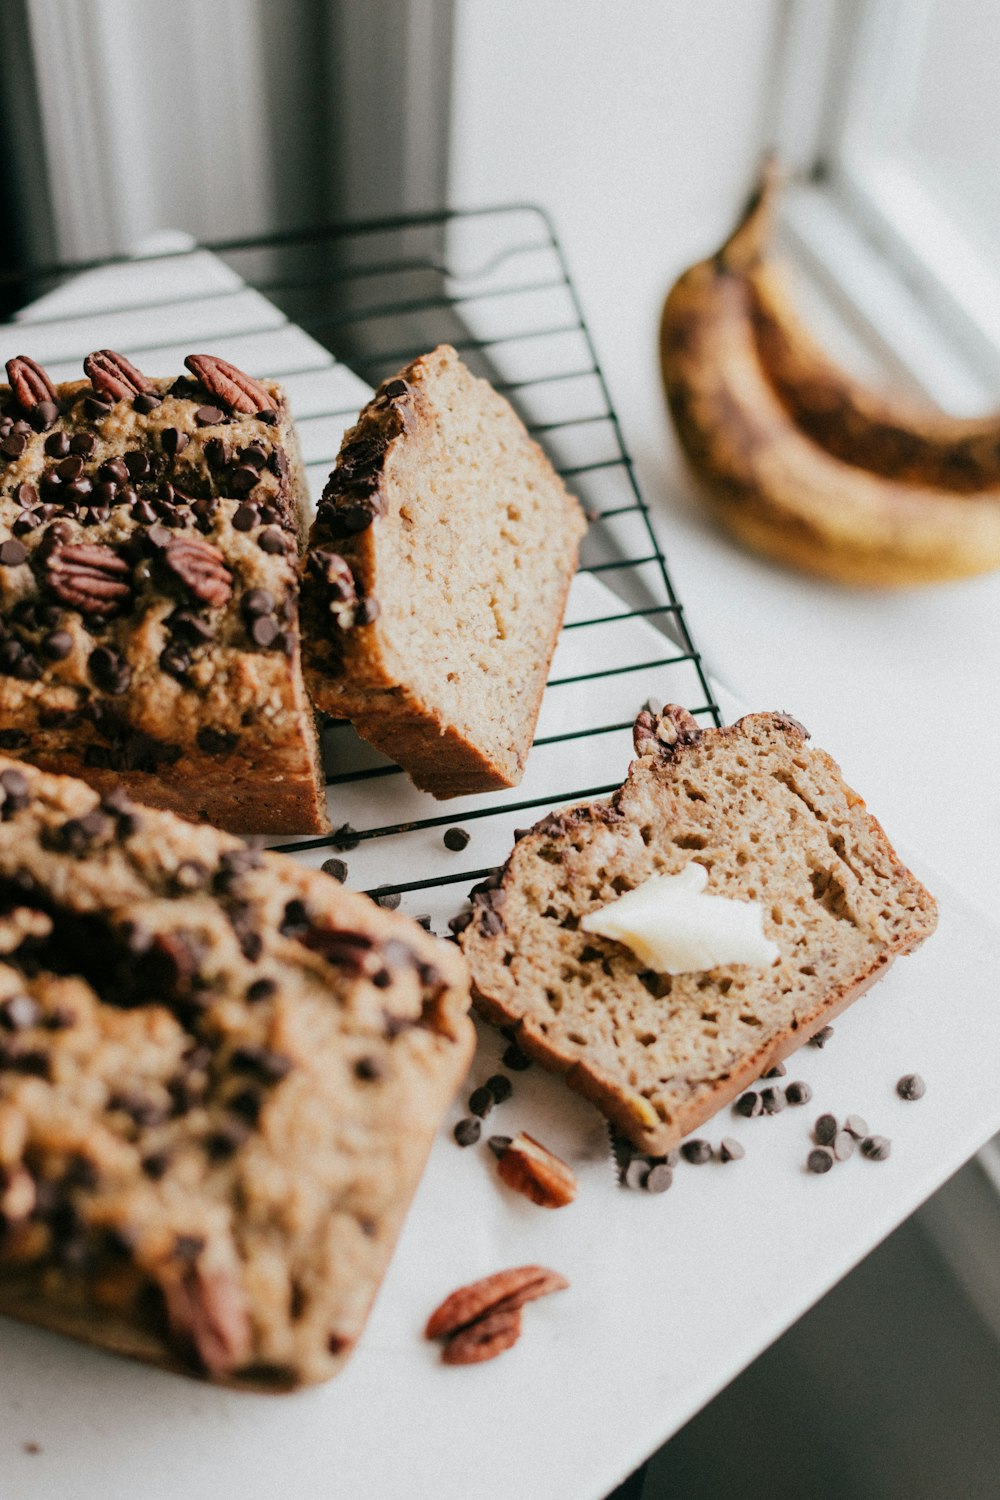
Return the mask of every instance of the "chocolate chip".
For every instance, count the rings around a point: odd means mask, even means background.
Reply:
[[[819,1147],[809,1152],[806,1164],[809,1171],[820,1175],[827,1172],[834,1166],[834,1159],[832,1153],[824,1147]]]
[[[641,1156],[633,1156],[628,1162],[621,1180],[624,1186],[633,1190],[640,1190],[645,1187],[651,1169],[647,1160]]]
[[[692,1164],[698,1165],[707,1163],[713,1157],[713,1150],[711,1144],[705,1139],[694,1139],[683,1143],[680,1148],[682,1157]]]
[[[878,1161],[885,1161],[891,1154],[891,1142],[883,1136],[873,1135],[865,1138],[861,1143],[861,1152],[868,1159]]]
[[[234,1070],[249,1072],[263,1082],[273,1083],[284,1079],[292,1069],[293,1064],[287,1056],[260,1045],[245,1044],[233,1050],[230,1060],[231,1065]]]
[[[230,477],[230,486],[235,494],[244,495],[250,492],[257,484],[259,477],[256,468],[244,463],[235,468]]]
[[[309,930],[311,923],[310,913],[304,901],[299,898],[293,898],[286,903],[279,925],[279,931],[282,936],[297,939],[304,937]]]
[[[238,736],[234,733],[209,726],[203,726],[197,731],[196,738],[197,745],[204,753],[212,755],[229,753],[237,744]]]
[[[719,1159],[724,1163],[745,1158],[745,1149],[735,1138],[725,1137],[721,1142],[719,1149]]]
[[[172,458],[183,452],[190,442],[190,435],[170,426],[162,431],[160,437],[161,445],[165,453]]]
[[[260,516],[258,508],[251,504],[242,504],[234,512],[231,523],[234,529],[241,532],[248,532],[259,524]]]
[[[248,1003],[255,1004],[270,998],[277,992],[278,986],[274,979],[265,977],[253,981],[249,984],[245,992],[245,998]]]
[[[265,649],[273,645],[280,635],[279,627],[272,616],[262,615],[253,619],[249,632],[252,640],[258,646]]]
[[[465,1147],[471,1146],[479,1140],[481,1133],[481,1125],[478,1119],[468,1118],[463,1118],[456,1125],[453,1133],[455,1139],[460,1146]]]
[[[131,669],[116,651],[109,647],[96,647],[88,658],[88,671],[93,681],[101,690],[113,695],[121,695],[127,691],[131,683]]]
[[[347,852],[357,848],[361,842],[359,834],[348,822],[338,828],[331,837],[331,842],[334,848]]]
[[[841,1129],[834,1137],[830,1146],[837,1161],[845,1161],[853,1154],[856,1147],[855,1137],[845,1129]]]
[[[72,454],[60,462],[56,468],[56,472],[61,480],[67,483],[76,479],[82,474],[84,467],[83,457],[78,454]]]
[[[261,1092],[257,1087],[248,1086],[233,1094],[227,1101],[228,1106],[232,1111],[252,1124],[256,1124],[263,1106],[264,1100]]]
[[[344,883],[348,876],[348,866],[343,860],[332,858],[323,862],[321,866],[322,871],[340,883]]]
[[[0,1025],[10,1031],[18,1031],[36,1025],[40,1015],[40,1008],[33,998],[25,994],[17,994],[0,1003]]]
[[[658,1161],[649,1171],[646,1175],[642,1185],[646,1193],[666,1193],[667,1188],[673,1187],[673,1173],[665,1161]]]
[[[245,617],[253,618],[271,614],[275,608],[275,601],[273,596],[267,589],[255,588],[248,591],[241,600],[241,608]]]
[[[844,1129],[850,1133],[854,1138],[860,1140],[869,1134],[869,1129],[867,1124],[863,1118],[856,1114],[851,1114],[845,1120],[844,1125]]]
[[[465,829],[458,827],[451,827],[446,830],[443,836],[443,842],[446,848],[455,852],[462,852],[470,842],[471,835]]]
[[[39,504],[39,497],[35,486],[27,482],[21,482],[14,490],[13,497],[18,504],[28,509],[32,509]]]
[[[134,411],[141,415],[148,415],[161,404],[161,397],[152,394],[140,393],[133,398],[132,405]]]
[[[779,1062],[762,1075],[766,1079],[770,1079],[782,1077],[786,1075],[786,1068],[784,1064]]]
[[[896,1091],[900,1098],[907,1101],[915,1101],[921,1099],[926,1091],[926,1084],[921,1075],[915,1073],[902,1076],[897,1083]]]
[[[763,1107],[759,1095],[751,1091],[745,1093],[738,1098],[734,1105],[735,1112],[747,1118],[752,1118],[762,1114]]]
[[[833,1026],[824,1026],[810,1038],[810,1045],[822,1049],[833,1036]]]
[[[825,1145],[833,1141],[839,1131],[839,1126],[836,1117],[826,1112],[816,1120],[814,1128],[814,1138],[820,1144]]]
[[[276,555],[286,551],[287,541],[284,533],[274,528],[268,528],[261,533],[257,540],[258,545],[265,553]]]
[[[72,437],[70,445],[72,453],[86,457],[91,457],[96,447],[96,438],[93,433],[86,431],[77,433]]]
[[[160,1180],[166,1173],[169,1167],[171,1158],[169,1151],[161,1150],[149,1154],[142,1159],[142,1168],[146,1176],[155,1181]]]
[[[788,1104],[796,1106],[807,1104],[812,1098],[812,1089],[808,1084],[802,1081],[794,1081],[785,1088],[785,1097]]]
[[[475,1089],[470,1095],[468,1101],[468,1108],[470,1113],[481,1118],[485,1118],[493,1108],[495,1101],[494,1096],[490,1088],[484,1085]]]
[[[0,773],[0,816],[5,821],[14,814],[26,808],[30,801],[30,793],[29,784],[24,774],[16,769],[12,768]]]
[[[399,892],[390,891],[378,892],[372,891],[372,897],[381,908],[388,910],[397,910],[401,903],[401,896]]]
[[[0,564],[7,566],[19,566],[24,563],[27,557],[27,550],[19,540],[12,538],[0,543]]]
[[[492,1095],[494,1102],[498,1105],[503,1103],[510,1098],[513,1092],[513,1086],[509,1078],[502,1074],[495,1074],[488,1078],[484,1086]]]
[[[56,420],[59,414],[59,409],[53,401],[44,400],[37,403],[29,415],[29,419],[34,430],[43,431],[52,425]]]
[[[501,1135],[496,1135],[489,1138],[487,1142],[489,1148],[497,1158],[503,1155],[512,1143],[512,1137]]]
[[[52,433],[47,437],[44,443],[44,451],[48,456],[58,460],[65,458],[70,454],[70,440],[67,433],[61,431]]]
[[[765,1114],[771,1115],[781,1112],[785,1107],[787,1102],[783,1090],[775,1088],[767,1088],[762,1091],[760,1096],[762,1108]]]
[[[354,1069],[355,1076],[362,1081],[378,1081],[383,1075],[383,1069],[378,1059],[372,1056],[365,1056],[360,1058],[355,1062]]]
[[[149,475],[151,466],[148,455],[139,450],[131,450],[122,457],[128,473],[132,480],[137,482],[146,479]]]
[[[217,425],[225,420],[225,413],[218,407],[206,405],[196,409],[194,413],[194,419],[199,426]]]
[[[526,1071],[531,1065],[531,1060],[522,1050],[516,1042],[511,1042],[503,1054],[502,1059],[503,1065],[513,1071]]]

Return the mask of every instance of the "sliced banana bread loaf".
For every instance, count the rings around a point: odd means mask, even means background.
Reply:
[[[101,798],[90,786],[2,758],[0,762],[0,1311],[160,1365],[249,1388],[274,1389],[325,1380],[341,1367],[361,1332],[437,1128],[468,1064],[473,1045],[466,967],[457,951],[401,917],[280,855],[260,852],[233,837],[133,803],[120,791]]]
[[[317,708],[352,721],[359,734],[402,765],[419,787],[443,798],[515,785],[522,775],[585,524],[582,511],[507,402],[483,380],[473,377],[450,346],[441,346],[383,385],[347,434],[311,532],[303,590],[303,625],[307,679]]]
[[[828,755],[807,746],[805,730],[784,714],[752,714],[729,728],[701,730],[686,710],[669,705],[658,718],[644,711],[634,725],[636,753],[626,784],[609,800],[552,813],[520,840],[499,876],[479,888],[461,940],[472,971],[475,1004],[491,1022],[516,1027],[520,1046],[596,1103],[643,1151],[660,1155],[853,1001],[899,953],[910,951],[934,930],[936,902],[896,856],[884,833]],[[677,874],[691,860],[709,870],[708,893],[763,905],[765,936],[777,944],[781,958],[772,968],[735,965],[673,976],[650,972],[623,944],[580,930],[581,919],[652,876]]]
[[[9,387],[0,386],[0,746],[51,771],[80,774],[102,790],[120,782],[149,803],[237,831],[321,832],[328,824],[314,722],[301,675],[297,616],[299,543],[304,539],[306,487],[287,400],[277,383],[260,383],[213,355],[189,356],[190,377],[150,380],[119,353],[102,349],[84,361],[89,381],[53,385],[42,368],[25,356],[8,362]]]

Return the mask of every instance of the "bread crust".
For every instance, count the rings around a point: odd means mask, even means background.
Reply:
[[[612,832],[627,827],[629,790],[642,779],[661,777],[683,781],[687,761],[708,735],[717,746],[759,733],[785,735],[791,744],[805,744],[805,730],[787,715],[753,714],[726,728],[701,731],[686,711],[669,705],[658,719],[645,711],[636,722],[635,739],[639,754],[623,787],[607,801],[578,805],[547,816],[521,839],[501,871],[475,893],[473,913],[459,940],[471,965],[474,1008],[491,1024],[512,1030],[521,1049],[595,1104],[641,1151],[662,1156],[769,1069],[788,1056],[867,990],[899,955],[913,950],[935,929],[937,904],[902,862],[859,796],[841,782],[839,770],[825,751],[809,750],[809,757],[842,788],[848,809],[864,815],[867,830],[889,868],[886,884],[906,891],[912,919],[897,932],[890,932],[863,964],[795,1012],[792,1022],[763,1036],[758,1044],[748,1041],[712,1079],[701,1078],[689,1096],[674,1107],[665,1122],[622,1077],[570,1042],[538,998],[541,978],[514,980],[502,956],[511,946],[523,955],[523,932],[506,935],[501,925],[512,893],[519,888],[534,852],[542,844],[557,849],[581,830],[606,825]],[[484,909],[494,915],[490,921],[481,917]],[[581,904],[570,901],[578,917]]]

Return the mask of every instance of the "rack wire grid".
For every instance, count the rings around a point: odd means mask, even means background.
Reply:
[[[0,275],[0,297],[20,309],[0,331],[0,355],[29,352],[57,379],[79,378],[81,360],[93,348],[114,346],[150,373],[179,371],[185,353],[207,348],[257,375],[280,378],[290,394],[314,500],[332,468],[342,435],[373,386],[437,343],[451,342],[469,366],[507,396],[584,506],[590,519],[524,780],[511,791],[441,803],[415,790],[398,768],[357,739],[346,723],[325,724],[323,746],[334,834],[275,845],[315,865],[350,851],[350,884],[443,926],[470,884],[490,873],[508,854],[515,829],[560,805],[608,794],[620,784],[628,764],[634,715],[650,697],[684,703],[697,719],[719,725],[721,716],[654,531],[561,246],[545,211],[528,204],[467,211],[450,210],[201,246],[182,235],[159,236],[142,256],[61,265]],[[454,824],[471,833],[463,859],[444,845],[442,834]]]

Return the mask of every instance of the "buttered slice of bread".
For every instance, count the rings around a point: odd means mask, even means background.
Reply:
[[[404,767],[418,787],[443,798],[516,785],[523,771],[586,522],[579,506],[507,401],[467,369],[451,347],[441,346],[384,383],[347,434],[312,527],[303,588],[303,634],[309,686],[317,708],[352,721],[359,734]]]
[[[803,727],[784,714],[754,714],[726,728],[701,730],[685,710],[669,704],[659,716],[642,712],[633,730],[637,755],[623,787],[609,800],[554,812],[521,837],[503,870],[476,891],[461,943],[470,964],[477,1007],[494,1024],[515,1027],[519,1046],[590,1099],[643,1151],[662,1155],[861,994],[899,954],[913,950],[936,927],[936,901],[898,858],[880,826],[825,752],[809,747]],[[764,935],[778,945],[780,959],[771,967],[734,965],[672,976],[651,972],[624,944],[581,930],[581,920],[653,875],[676,874],[693,860],[708,870],[707,893],[762,904]]]

